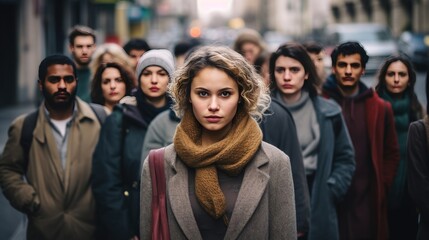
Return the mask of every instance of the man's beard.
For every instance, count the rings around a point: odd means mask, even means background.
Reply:
[[[69,93],[65,91],[60,91],[56,92],[53,94],[48,93],[45,89],[45,88],[42,89],[42,93],[44,97],[46,106],[56,111],[63,111],[70,108],[74,103],[76,98],[77,86],[72,93]],[[55,97],[60,94],[64,94],[68,97],[68,101],[57,102],[55,101]]]
[[[80,66],[84,66],[84,67],[88,66],[91,60],[91,57],[90,59],[89,57],[87,62],[82,62],[79,57],[77,57],[73,52],[72,56],[73,54],[73,58],[77,65]]]

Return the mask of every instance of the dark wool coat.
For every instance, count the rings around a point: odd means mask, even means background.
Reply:
[[[318,155],[318,160],[316,173],[311,191],[311,204],[310,231],[308,237],[309,240],[327,239],[332,240],[339,239],[338,231],[338,222],[336,209],[337,205],[343,198],[347,192],[351,182],[355,168],[355,158],[353,145],[341,113],[341,108],[333,101],[317,97],[312,99],[316,112],[320,130],[320,140]]]
[[[102,128],[99,141],[93,155],[92,188],[96,200],[97,220],[97,234],[99,239],[129,239],[133,236],[138,235],[139,217],[139,188],[142,146],[144,140],[148,125],[143,119],[137,107],[131,105],[124,104],[116,106],[111,114],[106,120]]]
[[[319,144],[317,158],[317,168],[312,189],[308,190],[307,184],[304,187],[305,191],[311,191],[310,214],[308,239],[330,239],[334,240],[339,238],[338,231],[338,225],[336,209],[336,204],[343,198],[347,191],[351,181],[355,167],[354,156],[354,149],[341,113],[341,108],[333,100],[329,100],[319,97],[315,97],[311,99],[313,103],[322,139]],[[273,129],[280,129],[275,124],[270,127]],[[302,151],[298,142],[297,150]],[[286,108],[280,100],[279,104]]]
[[[429,166],[429,150],[427,131],[424,124],[424,120],[419,120],[411,124],[409,129],[407,146],[408,160],[409,165],[408,170],[408,186],[409,192],[420,214],[419,231],[418,229],[417,239],[422,240],[429,239]]]
[[[309,195],[305,173],[301,151],[293,118],[288,109],[281,105],[276,99],[272,99],[270,107],[264,119],[260,124],[261,129],[263,132],[263,140],[277,147],[289,156],[291,163],[292,173],[294,182],[296,214],[297,220],[297,232],[307,233],[309,228],[310,206]]]

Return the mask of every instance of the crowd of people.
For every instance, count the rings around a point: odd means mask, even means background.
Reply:
[[[144,39],[132,39],[122,46],[116,43],[96,44],[96,35],[90,27],[76,25],[68,35],[70,57],[63,55],[50,55],[41,61],[38,72],[38,85],[44,99],[35,112],[23,115],[14,120],[9,128],[8,139],[0,159],[0,187],[12,206],[28,217],[27,239],[153,239],[153,196],[154,177],[148,160],[151,150],[163,148],[166,200],[165,210],[171,239],[378,239],[429,239],[429,107],[423,108],[414,91],[416,73],[408,57],[400,54],[389,56],[379,70],[374,87],[365,85],[362,80],[369,57],[361,43],[350,41],[337,45],[331,54],[331,73],[327,74],[323,61],[326,54],[322,45],[315,42],[286,42],[270,53],[257,31],[246,29],[239,34],[232,48],[225,46],[203,46],[188,42],[179,42],[173,51],[151,48]],[[429,92],[429,74],[426,80],[426,96]]]

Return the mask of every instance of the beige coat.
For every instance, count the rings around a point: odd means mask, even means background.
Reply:
[[[245,169],[245,173],[225,237],[226,239],[297,239],[294,197],[294,191],[289,158],[284,153],[273,146],[263,142],[255,157],[250,161]],[[171,239],[191,239],[195,240],[202,239],[190,205],[188,186],[188,171],[183,162],[177,159],[173,144],[165,149],[165,165],[167,188],[167,209]],[[150,239],[151,221],[151,181],[148,161],[145,161],[142,174],[141,189],[141,224],[140,231],[142,240]]]
[[[24,171],[23,149],[20,144],[21,129],[25,115],[18,117],[12,124],[9,130],[9,137],[0,160],[0,183],[6,197],[16,209],[27,214],[28,221],[27,239],[94,239],[95,206],[91,190],[90,179],[92,160],[92,154],[98,139],[100,128],[99,122],[89,105],[78,99],[77,104],[77,112],[69,133],[69,140],[67,150],[67,159],[65,171],[63,169],[52,131],[44,112],[44,104],[40,105],[37,123],[33,135],[34,135],[29,155],[28,170],[26,176],[27,182],[21,179]],[[40,200],[40,207],[34,211],[28,207],[35,204]]]

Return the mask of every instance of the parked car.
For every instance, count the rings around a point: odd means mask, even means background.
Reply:
[[[348,41],[355,41],[360,42],[367,52],[369,60],[366,66],[366,72],[372,73],[376,72],[385,58],[393,54],[398,53],[398,48],[395,41],[387,27],[383,25],[374,23],[353,23],[349,24],[336,24],[332,25],[327,28],[326,37],[327,41],[326,48],[328,54],[330,54],[334,47],[341,43]]]
[[[429,33],[414,33],[406,31],[401,34],[398,40],[399,51],[409,56],[414,65],[419,69],[423,69],[429,67]]]

